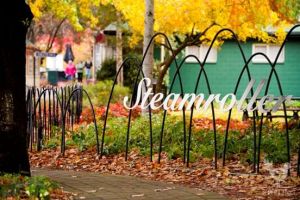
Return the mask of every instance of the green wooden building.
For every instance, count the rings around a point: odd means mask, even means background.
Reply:
[[[236,42],[232,40],[227,40],[221,47],[212,49],[205,65],[205,70],[207,74],[211,88],[212,93],[215,94],[220,93],[222,96],[228,93],[233,93],[236,84],[240,73],[244,65],[244,60]],[[284,95],[292,95],[295,97],[300,97],[300,28],[297,28],[289,38],[280,55],[277,63],[276,68],[282,87]],[[195,89],[196,80],[200,70],[200,65],[192,58],[191,58],[184,61],[184,63],[180,71],[183,82],[183,87],[184,93],[193,93]],[[268,44],[261,43],[254,40],[250,40],[245,43],[240,43],[247,60],[256,52],[264,52],[273,62],[279,50],[280,45]],[[249,64],[250,73],[252,78],[256,80],[255,88],[258,83],[263,79],[268,79],[271,69],[271,68],[266,59],[261,56],[255,56]],[[201,62],[203,60],[209,47],[205,46],[197,47],[192,45],[191,47],[187,47],[177,59],[178,64],[182,61],[184,57],[191,54],[198,57]],[[237,97],[241,96],[249,82],[248,80],[247,73],[244,73],[242,80],[237,93]],[[273,74],[270,89],[268,93],[276,96],[280,95],[275,77]],[[208,96],[208,90],[205,81],[203,74],[196,93],[203,93]],[[174,76],[176,69],[174,62],[169,71],[169,85],[170,85]],[[180,85],[177,77],[172,92],[180,93]]]

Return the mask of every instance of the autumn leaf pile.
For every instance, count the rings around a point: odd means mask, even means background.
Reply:
[[[157,163],[157,155],[154,156],[154,162],[150,162],[148,157],[141,156],[137,151],[132,151],[129,155],[128,161],[125,161],[123,154],[108,156],[103,156],[101,160],[94,149],[90,149],[84,152],[80,152],[75,149],[68,149],[63,157],[58,150],[45,150],[41,152],[34,152],[30,153],[31,165],[34,167],[42,167],[58,169],[81,171],[89,171],[101,173],[106,173],[122,175],[128,175],[140,177],[147,179],[171,182],[177,184],[183,184],[202,189],[219,193],[234,199],[297,199],[300,195],[300,178],[295,176],[295,172],[293,169],[291,178],[286,176],[286,171],[283,166],[274,167],[266,164],[260,170],[261,174],[255,174],[251,173],[251,166],[242,165],[239,161],[230,161],[227,166],[222,168],[219,161],[219,169],[215,170],[211,159],[202,159],[193,163],[187,168],[181,159],[169,160],[166,154],[163,154],[161,164]],[[292,168],[296,168],[296,159],[294,158],[292,162]]]
[[[196,129],[209,130],[213,130],[213,122],[211,119],[205,118],[195,118],[197,119],[193,119],[193,124],[195,128]],[[243,121],[235,120],[231,119],[230,122],[229,126],[230,130],[237,131],[241,131],[243,132],[252,126],[250,121]],[[220,119],[216,119],[216,129],[220,131],[224,131],[226,130],[227,122],[226,120]]]
[[[108,116],[111,117],[128,117],[129,113],[129,111],[120,103],[114,103],[110,104]],[[93,122],[94,118],[93,120],[92,110],[89,108],[84,108],[81,115],[80,120],[81,124],[83,122],[89,123]],[[95,114],[96,118],[104,119],[106,112],[106,106],[101,106],[99,107],[94,107]],[[141,109],[139,108],[137,108],[132,110],[132,118],[137,118],[135,117],[139,116]]]

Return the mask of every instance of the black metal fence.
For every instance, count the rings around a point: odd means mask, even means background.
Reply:
[[[27,95],[28,127],[29,148],[32,150],[33,144],[37,144],[37,149],[41,150],[41,144],[42,138],[51,138],[51,127],[54,125],[62,127],[61,144],[61,151],[64,155],[65,147],[65,137],[66,127],[72,128],[75,122],[79,120],[82,108],[82,96],[87,95],[93,115],[95,128],[95,136],[97,143],[97,151],[101,158],[103,153],[107,122],[110,106],[115,86],[117,83],[117,78],[115,78],[112,87],[106,109],[101,137],[101,141],[99,141],[99,137],[96,118],[93,105],[88,94],[82,87],[77,85],[60,88],[51,87],[39,89],[32,88],[28,90]],[[235,33],[229,29],[221,29],[215,36],[202,63],[195,55],[187,55],[180,63],[175,59],[176,72],[172,79],[168,92],[172,93],[175,81],[179,80],[181,96],[185,95],[184,94],[182,79],[180,71],[186,59],[192,58],[199,64],[199,71],[194,89],[194,93],[198,92],[198,87],[200,80],[204,79],[209,94],[213,94],[209,79],[205,70],[206,61],[214,43],[219,35],[225,32],[229,32],[236,43],[237,47],[240,51],[244,64],[239,75],[236,79],[236,83],[232,93],[236,95],[240,85],[244,73],[250,82],[252,76],[249,69],[249,64],[254,57],[259,56],[263,56],[268,62],[270,69],[268,80],[264,94],[267,95],[270,87],[271,80],[275,78],[278,89],[280,95],[283,96],[283,91],[279,76],[276,70],[277,61],[282,50],[287,40],[295,28],[300,27],[300,25],[295,25],[288,33],[278,52],[274,62],[273,62],[263,53],[256,53],[247,59]],[[253,157],[254,163],[253,168],[253,172],[259,172],[261,146],[262,140],[262,133],[263,120],[270,117],[254,110],[251,117],[252,121],[253,139]],[[151,44],[156,37],[163,37],[168,45],[172,56],[174,53],[171,44],[166,35],[158,33],[153,36],[141,61],[135,58],[131,58],[125,59],[117,72],[116,77],[118,76],[122,68],[127,67],[134,67],[139,70],[135,78],[131,99],[133,99],[140,79],[145,77],[142,68],[145,57]],[[192,140],[192,124],[194,113],[194,106],[193,104],[189,117],[188,124],[186,124],[186,111],[184,106],[182,111],[183,121],[183,160],[188,167],[190,160],[190,152]],[[291,160],[287,108],[284,101],[282,104],[284,115],[283,115],[285,126],[286,154],[289,164]],[[217,137],[216,120],[214,104],[211,102],[211,115],[213,124],[214,144],[214,167],[218,167]],[[228,113],[226,128],[224,137],[222,166],[226,165],[226,157],[232,110],[231,108]],[[165,127],[165,122],[168,115],[164,109],[159,142],[158,162],[160,162],[163,144],[163,138]],[[150,156],[152,162],[153,148],[152,111],[150,107],[148,108],[149,126],[149,134]],[[132,120],[132,110],[129,110],[127,127],[125,160],[127,160],[129,145],[130,131]],[[298,153],[297,173],[300,175],[300,148],[299,146]],[[251,96],[254,92],[251,87]],[[290,175],[290,166],[287,173]],[[148,89],[145,83],[144,88]],[[148,97],[148,103],[151,101]],[[133,105],[133,101],[131,101],[131,106]]]
[[[54,87],[38,88],[27,88],[27,114],[28,118],[27,120],[28,146],[31,151],[34,145],[36,146],[37,150],[41,150],[43,141],[51,138],[53,133],[52,128],[56,126],[62,128],[61,146],[61,152],[64,153],[65,149],[65,139],[66,127],[72,130],[75,123],[79,122],[82,111],[83,95],[87,95],[94,117],[95,128],[96,132],[96,138],[98,142],[98,134],[95,115],[93,106],[89,96],[88,96],[87,92],[83,89],[81,85],[75,85],[58,88]]]

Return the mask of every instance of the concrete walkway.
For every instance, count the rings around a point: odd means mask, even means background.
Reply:
[[[65,191],[71,192],[76,194],[75,199],[107,200],[153,200],[206,200],[227,199],[215,193],[214,193],[177,185],[154,181],[151,181],[129,176],[122,176],[103,174],[88,172],[80,172],[57,170],[36,169],[32,170],[32,175],[41,175],[49,177],[62,185]]]

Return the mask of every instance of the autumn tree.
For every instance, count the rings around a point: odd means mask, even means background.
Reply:
[[[26,32],[32,18],[32,14],[29,7],[26,5],[24,0],[11,0],[2,4],[0,9],[1,11],[1,23],[4,28],[0,34],[0,99],[0,173],[20,173],[30,175],[30,168],[26,144],[26,131],[27,123],[25,95],[25,42]]]
[[[100,8],[100,0],[35,0],[29,0],[29,4],[33,13],[35,17],[27,35],[29,40],[35,42],[36,38],[41,35],[45,35],[49,38],[46,47],[42,50],[50,51],[57,36],[62,36],[65,34],[65,30],[70,30],[76,33],[84,30],[88,28],[95,29],[101,28],[101,23],[105,24],[103,19],[107,19],[103,15],[103,9]]]
[[[117,71],[121,70],[117,78],[117,83],[121,85],[125,84],[124,83],[124,72],[123,68],[120,69],[121,66],[123,62],[123,49],[124,39],[123,34],[128,31],[124,29],[124,24],[126,23],[122,14],[122,13],[115,8],[115,4],[116,4],[115,0],[100,0],[100,8],[110,8],[112,12],[110,12],[107,16],[111,17],[110,18],[111,23],[115,25],[116,27],[116,71]]]
[[[231,28],[237,35],[239,40],[244,41],[250,38],[259,40],[265,42],[280,42],[285,36],[285,28],[296,20],[300,11],[299,6],[299,0],[294,0],[290,1],[284,0],[263,0],[259,1],[255,0],[196,0],[192,1],[180,0],[164,1],[166,0],[154,0],[155,7],[154,10],[155,19],[154,26],[154,31],[165,33],[176,44],[173,54],[169,53],[164,60],[158,67],[159,72],[157,86],[158,92],[161,88],[163,79],[175,57],[188,46],[205,44],[209,44],[217,32],[223,28]],[[143,0],[105,0],[112,2],[116,8],[121,12],[130,25],[133,35],[131,39],[133,45],[137,43],[143,37],[144,31],[144,18],[145,6]],[[216,45],[221,44],[223,40],[233,36],[228,34],[221,34],[217,40]],[[276,36],[268,35],[266,31],[267,27],[277,27]],[[170,50],[168,45],[162,43],[166,48]]]

